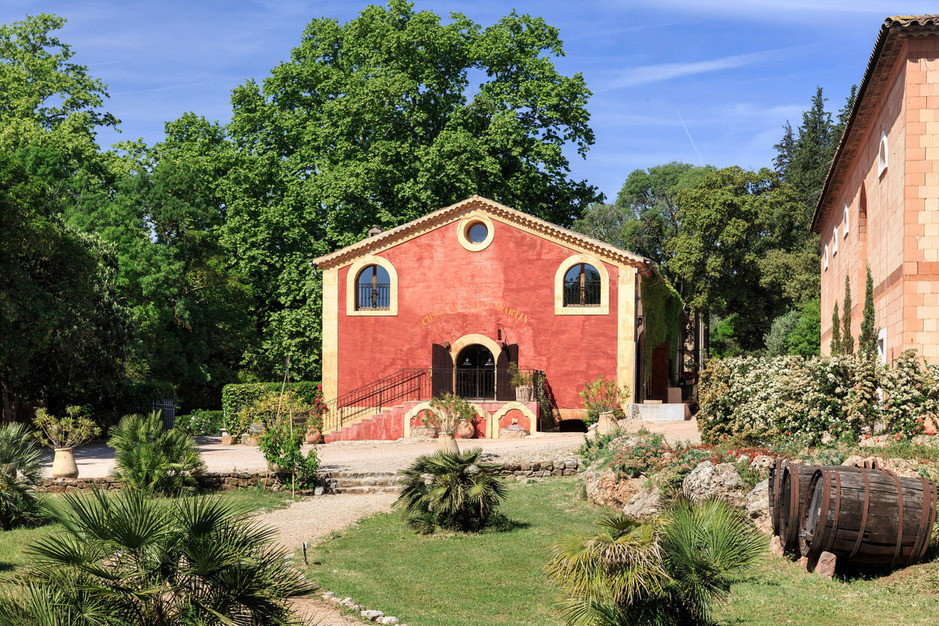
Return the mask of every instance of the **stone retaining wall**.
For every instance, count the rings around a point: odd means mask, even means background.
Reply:
[[[290,488],[290,475],[261,472],[227,472],[223,473],[204,473],[199,478],[200,485],[204,490],[217,491],[251,488],[262,486],[278,491]],[[580,462],[576,456],[562,459],[539,461],[514,461],[501,463],[496,473],[502,476],[519,479],[577,475],[580,470]],[[75,479],[51,478],[44,478],[36,490],[40,492],[58,493],[74,491],[89,491],[96,488],[102,490],[113,490],[121,488],[121,484],[117,479],[110,477],[79,478]],[[312,495],[315,490],[296,490],[301,494]]]

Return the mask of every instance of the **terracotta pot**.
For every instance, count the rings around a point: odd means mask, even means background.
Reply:
[[[471,439],[475,434],[475,429],[472,423],[464,421],[461,421],[456,431],[456,436],[462,439]]]
[[[308,430],[306,433],[306,444],[319,444],[323,440],[323,436],[320,430]]]
[[[449,452],[455,454],[459,454],[459,449],[457,443],[452,434],[446,434],[441,432],[437,439],[437,452]]]
[[[77,478],[79,473],[73,452],[73,448],[55,448],[52,468],[51,473],[53,478]]]

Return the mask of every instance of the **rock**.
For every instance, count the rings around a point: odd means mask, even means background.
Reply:
[[[914,478],[921,478],[915,463],[905,459],[874,457],[875,456],[862,457],[859,455],[852,455],[845,460],[841,465],[889,471],[901,477]]]
[[[735,460],[739,463],[745,463],[749,464],[751,459],[748,455],[744,454],[745,455],[741,455]]]
[[[746,498],[744,494],[744,483],[732,463],[724,463],[715,465],[710,461],[703,461],[685,478],[682,485],[684,494],[690,501],[702,501],[711,498],[719,498],[734,506],[743,508],[746,504]]]
[[[613,472],[609,470],[601,472],[587,470],[584,474],[587,498],[595,504],[602,506],[623,506],[635,495],[639,492],[646,479],[642,478],[618,480]]]
[[[783,558],[785,555],[784,549],[782,545],[780,537],[778,535],[774,535],[771,540],[770,545],[770,553],[778,557]]]
[[[837,557],[832,553],[823,550],[815,566],[814,573],[829,579],[833,578],[835,572]]]
[[[317,486],[314,490],[314,495],[319,496],[324,494],[324,488],[321,484],[320,486]]]
[[[657,515],[659,511],[659,507],[661,502],[660,491],[657,485],[644,485],[641,490],[628,501],[623,509],[623,514],[636,519],[641,519]]]
[[[800,556],[798,563],[801,568],[806,571],[811,571],[809,568],[809,561],[807,557],[803,556],[801,558]]]
[[[380,618],[384,617],[384,613],[380,611],[370,610],[364,610],[359,614],[364,617],[370,621],[376,621]]]
[[[394,616],[385,616],[377,620],[379,624],[394,625],[400,624],[398,618]]]
[[[756,527],[762,532],[768,534],[772,534],[772,521],[769,515],[769,481],[766,479],[757,484],[755,488],[746,494],[746,509],[749,517]]]
[[[758,455],[751,461],[751,466],[763,469],[767,469],[771,467],[774,463],[774,457],[766,455]]]

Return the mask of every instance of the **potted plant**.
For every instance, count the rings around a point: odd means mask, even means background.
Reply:
[[[317,444],[321,442],[323,438],[322,433],[322,425],[323,421],[321,416],[315,410],[309,412],[306,419],[305,426],[306,427],[305,438],[307,444]]]
[[[54,456],[51,474],[55,478],[76,478],[79,473],[74,457],[73,448],[86,442],[100,433],[100,429],[83,411],[80,406],[67,406],[66,411],[66,417],[58,418],[50,414],[43,408],[37,409],[34,424],[39,430],[35,435],[43,445],[53,448]]]
[[[533,374],[530,370],[526,371],[518,369],[517,363],[514,362],[509,364],[509,374],[511,377],[511,384],[515,387],[516,393],[516,401],[521,402],[530,402],[533,396]]]
[[[439,428],[438,450],[454,452],[459,452],[454,436],[462,421],[471,426],[476,417],[476,408],[471,404],[461,397],[450,393],[431,399],[430,407],[434,415],[427,418],[428,424],[432,423]]]
[[[602,375],[595,380],[588,382],[579,393],[583,405],[587,412],[587,416],[583,421],[588,425],[596,423],[603,417],[606,422],[616,422],[626,417],[620,403],[628,402],[630,393],[629,386],[617,387],[615,380],[606,380]]]

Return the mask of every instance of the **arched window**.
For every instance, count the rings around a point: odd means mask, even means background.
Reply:
[[[585,306],[599,306],[601,301],[601,276],[594,266],[586,263],[578,263],[571,267],[564,276],[564,307]]]
[[[369,265],[360,272],[356,281],[356,310],[388,310],[390,306],[390,289],[391,285],[389,275],[386,269],[378,265]]]
[[[888,166],[888,141],[886,131],[883,130],[879,146],[878,155],[878,176],[883,175]]]

